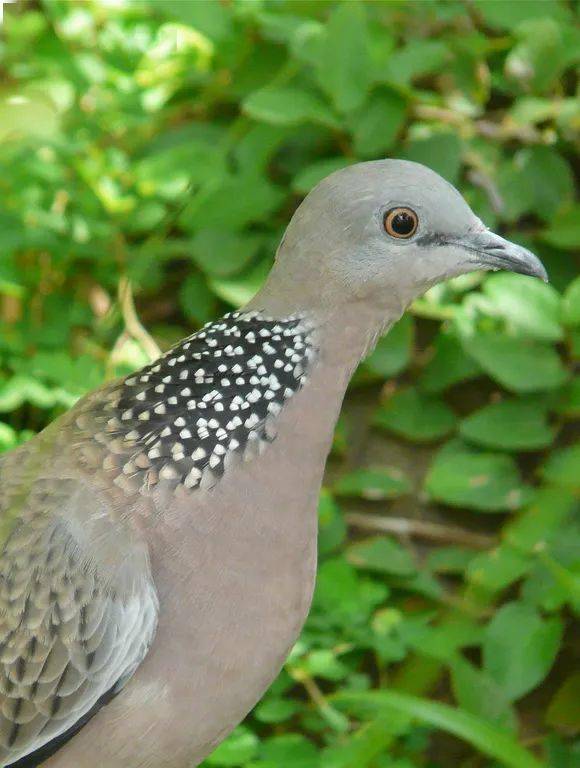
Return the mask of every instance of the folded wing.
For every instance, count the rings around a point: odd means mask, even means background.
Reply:
[[[37,479],[28,486],[26,482],[16,482],[8,475],[15,462],[0,467],[0,533],[2,540],[0,559],[0,766],[9,765],[39,750],[80,724],[129,679],[148,651],[157,624],[157,598],[148,574],[137,574],[133,580],[120,579],[114,568],[107,570],[88,553],[81,530],[67,511],[69,505],[82,506],[87,521],[99,514],[98,501],[82,484],[81,479]],[[136,570],[143,569],[138,561]]]

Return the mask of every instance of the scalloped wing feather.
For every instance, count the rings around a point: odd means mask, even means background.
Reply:
[[[0,534],[3,538],[0,559],[0,766],[8,765],[33,752],[70,729],[85,716],[106,693],[123,685],[130,678],[148,651],[156,629],[158,609],[156,593],[149,576],[116,582],[86,551],[86,543],[80,542],[66,508],[82,497],[83,513],[87,520],[103,511],[79,479],[65,478],[27,482],[26,453],[13,452],[0,460]]]

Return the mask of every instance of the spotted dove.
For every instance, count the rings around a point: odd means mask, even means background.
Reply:
[[[474,270],[507,269],[545,279],[547,274],[534,254],[488,231],[452,186],[423,165],[386,159],[355,165],[327,177],[308,195],[291,220],[266,283],[249,305],[210,323],[140,371],[93,392],[28,443],[0,457],[0,499],[2,542],[0,569],[0,765],[64,768],[190,768],[200,763],[254,705],[278,673],[307,616],[315,579],[318,493],[335,423],[351,373],[379,336],[399,318],[410,302],[435,283]]]

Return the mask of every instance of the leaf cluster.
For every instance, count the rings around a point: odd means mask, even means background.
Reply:
[[[0,46],[0,446],[7,450],[33,434],[99,382],[144,364],[157,344],[164,348],[207,320],[251,297],[264,278],[287,220],[310,187],[331,171],[361,160],[393,155],[427,163],[459,188],[486,224],[539,253],[551,274],[551,286],[510,274],[467,276],[432,289],[380,343],[355,376],[339,427],[320,508],[320,571],[310,620],[279,678],[248,719],[204,764],[216,768],[434,768],[451,765],[572,768],[580,763],[577,618],[580,607],[580,443],[578,438],[580,333],[579,214],[574,175],[580,117],[576,78],[580,51],[576,3],[566,0],[397,0],[316,2],[312,0],[124,0],[120,2],[45,0],[5,6]],[[132,284],[137,311],[125,287]]]

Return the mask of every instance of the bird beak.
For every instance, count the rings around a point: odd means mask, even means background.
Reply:
[[[471,232],[454,243],[472,254],[470,260],[477,268],[487,270],[506,270],[539,278],[548,283],[548,275],[541,261],[531,252],[523,247],[509,241],[494,233],[487,230]]]

